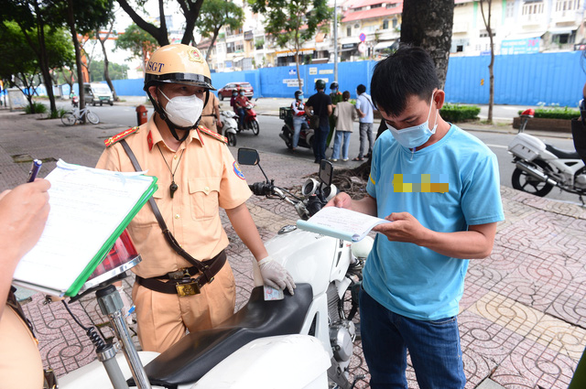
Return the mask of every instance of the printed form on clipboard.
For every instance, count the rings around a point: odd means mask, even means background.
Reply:
[[[139,172],[126,173],[114,172],[65,163],[59,159],[56,168],[45,177],[51,184],[49,191],[49,204],[51,208],[45,228],[38,242],[20,261],[13,276],[13,283],[20,286],[56,296],[75,296],[88,278],[105,257],[125,228],[157,189],[156,177],[147,176]]]
[[[390,221],[358,212],[342,208],[332,207],[325,207],[306,221],[302,220],[298,220],[296,224],[298,228],[308,231],[341,239],[346,241],[357,242],[361,240],[377,225],[386,223],[390,223]]]

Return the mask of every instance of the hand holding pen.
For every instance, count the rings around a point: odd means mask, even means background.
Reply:
[[[34,159],[32,163],[28,178],[27,183],[34,182],[42,166],[42,161],[37,159]]]

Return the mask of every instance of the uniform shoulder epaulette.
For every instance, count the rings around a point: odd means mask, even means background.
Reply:
[[[108,139],[104,140],[106,147],[108,147],[114,144],[139,130],[139,129],[138,125],[134,127],[130,128],[118,134],[108,138]]]
[[[198,126],[199,131],[217,140],[227,144],[228,143],[227,138],[213,131],[208,129],[205,127],[201,125]]]

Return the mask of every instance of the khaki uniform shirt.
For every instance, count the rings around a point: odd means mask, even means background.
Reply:
[[[219,102],[218,98],[214,94],[210,92],[210,96],[207,103],[204,107],[202,112],[202,116],[199,124],[213,131],[217,132],[216,117],[215,107],[219,106]]]
[[[251,193],[238,165],[225,144],[197,130],[192,130],[186,139],[175,152],[167,147],[152,117],[149,121],[141,126],[138,131],[125,138],[135,155],[142,169],[148,174],[158,178],[158,189],[154,195],[155,200],[168,227],[181,246],[195,258],[201,261],[211,259],[226,247],[229,242],[219,214],[219,208],[232,209],[242,204],[250,197]],[[149,204],[146,204],[139,212],[128,226],[129,233],[143,261],[131,270],[143,278],[157,277],[192,265],[172,249],[165,239]],[[122,145],[118,142],[107,148],[99,159],[97,167],[114,171],[135,171]],[[169,197],[172,173],[178,188],[173,198]]]
[[[10,306],[5,306],[0,322],[0,388],[36,388],[41,389],[43,386],[43,367],[41,357],[37,346],[37,342],[20,316]]]

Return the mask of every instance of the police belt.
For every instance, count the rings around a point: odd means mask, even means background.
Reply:
[[[222,268],[226,261],[226,255],[225,250],[223,250],[213,258],[207,261],[202,261],[204,268],[201,272],[197,266],[186,268],[157,277],[147,278],[136,276],[136,280],[138,284],[157,292],[169,294],[177,294],[182,297],[192,295],[199,294],[204,286],[208,283],[212,282],[215,276]],[[199,273],[202,273],[196,278],[191,278]],[[166,282],[161,280],[170,280]]]

